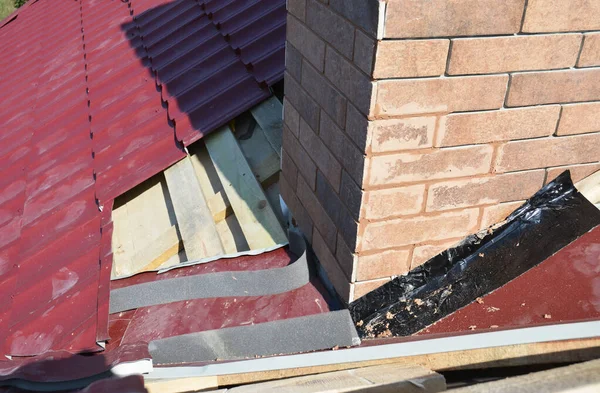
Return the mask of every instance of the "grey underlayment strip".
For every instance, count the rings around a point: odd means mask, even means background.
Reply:
[[[245,326],[234,327],[176,336],[149,342],[149,350],[155,364],[162,364],[185,363],[252,358],[259,356],[266,356],[307,352],[328,349],[336,347],[348,347],[361,344],[348,310],[342,310],[308,316]]]
[[[217,297],[250,296],[259,296],[272,295],[287,292],[301,287],[309,283],[309,273],[306,255],[306,245],[302,236],[294,231],[289,231],[290,252],[299,256],[297,260],[286,267],[272,269],[253,271],[223,272],[161,280],[112,290],[110,294],[110,314],[137,308],[186,300]]]

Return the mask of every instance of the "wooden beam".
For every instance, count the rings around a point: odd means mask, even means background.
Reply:
[[[214,223],[212,216],[202,192],[190,158],[186,157],[166,170],[164,172],[176,215],[179,228],[188,260],[194,260],[224,254],[224,250]]]
[[[265,392],[290,393],[294,392],[307,393],[326,393],[334,392],[339,393],[350,392],[405,393],[411,392],[434,393],[446,391],[446,384],[443,376],[420,366],[410,366],[395,364],[389,364],[320,374],[241,386],[230,389],[229,393],[252,393]]]
[[[252,250],[270,247],[287,241],[286,236],[261,187],[255,177],[229,127],[225,126],[205,137],[205,143],[218,175],[248,244]]]
[[[273,183],[277,180],[276,176],[280,170],[280,152],[274,149],[268,140],[264,131],[260,126],[256,126],[248,135],[238,139],[238,143],[253,173],[260,183],[265,187]]]
[[[594,204],[600,204],[600,171],[598,171],[593,174],[582,180],[576,183],[576,187],[588,200]]]
[[[281,156],[283,120],[283,104],[274,96],[273,96],[251,109],[252,114],[257,123],[263,131],[272,148],[276,151],[277,155]]]
[[[183,243],[177,227],[176,226],[172,226],[160,236],[150,243],[147,248],[138,251],[133,258],[134,260],[145,261],[147,264],[139,271],[148,271],[157,269],[172,257],[178,254],[183,248]]]
[[[201,377],[185,378],[174,380],[155,380],[145,381],[145,387],[149,393],[178,393],[189,392],[210,391],[214,391],[218,386],[217,377],[212,377]]]

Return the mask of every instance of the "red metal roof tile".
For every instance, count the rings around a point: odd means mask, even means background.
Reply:
[[[110,217],[114,198],[174,163],[185,155],[181,145],[188,145],[269,96],[268,85],[281,79],[284,67],[285,1],[235,0],[220,1],[168,0],[83,0],[66,2],[30,1],[0,25],[0,70],[3,105],[0,109],[0,279],[1,293],[6,300],[0,307],[0,341],[3,355],[33,355],[52,350],[98,350],[94,341],[107,339],[109,282],[112,259],[110,247],[112,228]]]

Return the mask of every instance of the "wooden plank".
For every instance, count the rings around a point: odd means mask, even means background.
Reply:
[[[600,360],[594,360],[592,361],[548,370],[486,383],[478,384],[453,390],[456,393],[536,393],[540,392],[553,393],[567,393],[600,392]]]
[[[280,151],[274,149],[268,140],[263,129],[247,117],[245,122],[240,120],[239,128],[246,131],[243,135],[241,131],[236,134],[239,145],[253,173],[261,184],[266,187],[276,181],[276,176],[280,170]]]
[[[447,390],[444,376],[420,366],[410,366],[395,364],[384,365],[347,370],[261,383],[242,386],[230,389],[229,393],[259,393],[263,392],[292,393],[359,392],[396,393],[418,392],[427,393],[435,393]]]
[[[282,227],[286,228],[286,220],[281,209],[280,196],[279,186],[278,182],[272,184],[264,190],[265,194],[279,221]]]
[[[273,96],[251,109],[252,114],[258,124],[262,129],[266,137],[270,144],[280,157],[281,152],[282,142],[283,114],[283,104],[274,96]]]
[[[576,187],[588,200],[594,204],[600,204],[600,171],[598,171],[593,174],[582,180],[576,183]]]
[[[138,250],[132,259],[142,261],[146,261],[147,265],[143,267],[140,271],[146,271],[155,270],[171,258],[179,253],[183,248],[183,242],[176,226],[172,226],[160,236],[148,245],[148,247],[142,250]]]
[[[210,211],[202,192],[190,158],[186,157],[166,170],[164,172],[175,213],[188,260],[194,260],[224,254],[223,248]]]
[[[226,375],[219,375],[219,386],[231,386],[322,373],[385,364],[419,365],[438,372],[447,370],[476,369],[498,367],[506,367],[541,364],[571,363],[592,360],[600,357],[600,338],[569,340],[552,342],[504,346],[471,350],[449,352],[433,354],[401,357],[360,362],[353,362],[319,366]]]
[[[213,391],[218,387],[217,382],[217,377],[211,376],[206,377],[200,377],[186,378],[174,380],[155,380],[145,381],[145,387],[149,393],[179,393],[188,392]]]
[[[209,135],[205,139],[206,146],[230,203],[248,243],[251,249],[258,249],[270,247],[287,241],[285,234],[265,196],[263,190],[254,176],[238,144],[229,127],[227,126]]]
[[[217,223],[216,226],[226,254],[233,254],[242,251],[246,251],[250,249],[249,245],[247,243],[243,233],[235,215],[230,215],[224,220]]]

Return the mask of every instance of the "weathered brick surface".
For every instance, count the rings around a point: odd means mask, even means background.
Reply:
[[[288,40],[286,43],[286,48],[285,61],[286,71],[299,81],[301,80],[302,56],[299,51],[295,48],[293,46]]]
[[[431,113],[445,113],[457,111],[467,111],[493,109],[499,109],[503,104],[507,87],[508,75],[484,76],[393,80],[378,81],[375,115],[384,115],[395,116]]]
[[[437,211],[489,204],[526,199],[539,190],[544,182],[545,170],[535,170],[479,178],[449,181],[431,185],[428,190],[427,211]]]
[[[415,185],[413,186],[401,187],[389,189],[370,191],[366,192],[365,201],[365,209],[364,218],[370,220],[378,220],[396,216],[415,214],[421,211],[423,206],[425,191],[425,185]]]
[[[586,164],[573,165],[550,168],[547,169],[547,175],[546,182],[550,182],[566,170],[570,171],[573,182],[577,182],[600,170],[600,157],[598,157],[598,162],[594,163]]]
[[[499,148],[496,169],[499,172],[512,171],[575,164],[583,162],[592,162],[596,160],[600,157],[600,133],[590,134],[568,136],[510,142]]]
[[[289,128],[292,133],[297,137],[299,136],[299,127],[300,117],[299,113],[296,109],[287,98],[284,98],[283,105],[284,109],[283,114],[283,119],[285,123]]]
[[[373,92],[373,84],[368,76],[347,60],[334,51],[328,48],[326,54],[325,74],[330,81],[340,90],[344,93],[349,100],[355,105],[357,109],[363,113],[367,114],[370,110]]]
[[[502,73],[502,72],[567,68],[574,66],[578,56],[582,38],[582,34],[559,34],[557,35],[540,35],[459,39],[453,40],[452,49],[448,72],[453,75]]]
[[[585,103],[568,105],[564,105],[563,108],[557,132],[557,135],[563,135],[578,134],[594,132],[600,132],[600,103],[594,102],[596,103]]]
[[[318,129],[320,108],[316,102],[307,94],[290,74],[286,73],[285,75],[284,88],[286,98],[290,101],[309,125],[315,129]]]
[[[410,250],[392,250],[366,256],[359,256],[357,259],[357,267],[356,280],[361,281],[377,279],[401,275],[407,273],[410,268]]]
[[[508,106],[521,106],[560,103],[578,102],[600,100],[600,68],[560,71],[555,71],[520,73],[514,74],[512,77],[507,103]]]
[[[324,237],[320,234],[318,230],[315,230],[312,238],[312,247],[321,265],[325,271],[330,282],[331,282],[339,296],[346,302],[350,302],[350,281],[338,264],[333,254],[328,247]]]
[[[302,70],[302,79],[301,83],[304,88],[323,109],[341,126],[345,125],[346,111],[346,100],[342,94],[332,85],[328,81],[325,77],[308,64],[304,63]]]
[[[324,67],[325,49],[325,42],[319,38],[316,34],[309,30],[305,25],[289,14],[288,13],[287,24],[287,39],[309,62],[319,70],[323,71]]]
[[[529,0],[523,26],[523,32],[559,32],[589,30],[600,30],[600,3],[596,0]]]
[[[313,0],[307,0],[307,6],[306,19],[307,25],[321,37],[346,57],[352,59],[354,44],[354,26],[336,13],[332,11],[327,7]]]
[[[371,76],[373,70],[374,56],[376,45],[376,40],[370,37],[359,30],[356,30],[355,37],[353,60],[354,64],[361,69],[361,70]]]
[[[321,234],[330,250],[336,250],[336,242],[337,230],[335,225],[319,202],[313,191],[308,186],[302,177],[298,177],[297,193],[297,197],[304,207],[313,222],[315,227]]]
[[[452,146],[485,143],[518,139],[534,138],[552,135],[556,129],[560,111],[560,105],[526,108],[479,112],[474,112],[458,114],[452,114],[441,118],[436,146]]]
[[[349,20],[372,36],[376,37],[378,28],[380,7],[384,5],[378,0],[363,0],[359,1],[337,0],[330,0],[329,3],[331,8],[341,15],[345,16]]]
[[[446,241],[439,242],[434,245],[422,245],[415,247],[411,263],[411,270],[421,265],[426,262],[433,257],[457,244],[461,239],[454,239]]]
[[[476,35],[511,34],[519,32],[525,0],[397,0],[388,2],[387,14],[385,25],[385,38],[423,37],[467,36]]]
[[[457,212],[445,213],[433,216],[423,216],[406,219],[395,219],[382,222],[367,223],[362,239],[362,245],[361,249],[364,251],[406,246],[427,241],[433,241],[465,236],[475,229],[479,215],[479,209],[475,208]]]
[[[389,277],[384,279],[373,280],[371,281],[357,282],[353,284],[353,295],[352,300],[355,300],[363,296],[372,291],[385,284],[391,280]]]
[[[482,221],[479,229],[484,229],[501,222],[503,220],[524,203],[526,201],[516,201],[514,202],[509,202],[503,203],[493,206],[487,207],[483,209]]]
[[[369,181],[371,185],[390,185],[403,183],[477,175],[486,173],[490,170],[493,148],[487,145],[442,149],[421,153],[404,153],[373,157],[371,160],[371,164]]]
[[[583,47],[577,66],[581,67],[600,66],[600,33],[589,33],[585,35]]]
[[[308,124],[301,119],[300,124],[300,141],[302,145],[306,150],[318,167],[324,174],[336,191],[339,189],[341,178],[341,166],[323,142],[308,125]]]
[[[371,135],[371,144],[372,152],[377,153],[433,147],[433,139],[437,122],[437,118],[433,116],[431,117],[423,117],[396,119],[376,120],[370,123],[369,128]]]
[[[377,79],[408,77],[439,76],[445,72],[450,42],[448,39],[440,39],[436,40],[398,40],[380,41],[377,46],[374,72],[373,77]]]
[[[315,188],[316,176],[316,171],[317,169],[315,164],[296,138],[291,132],[287,126],[284,126],[283,131],[283,148],[290,156],[294,162],[298,170],[312,190]]]

